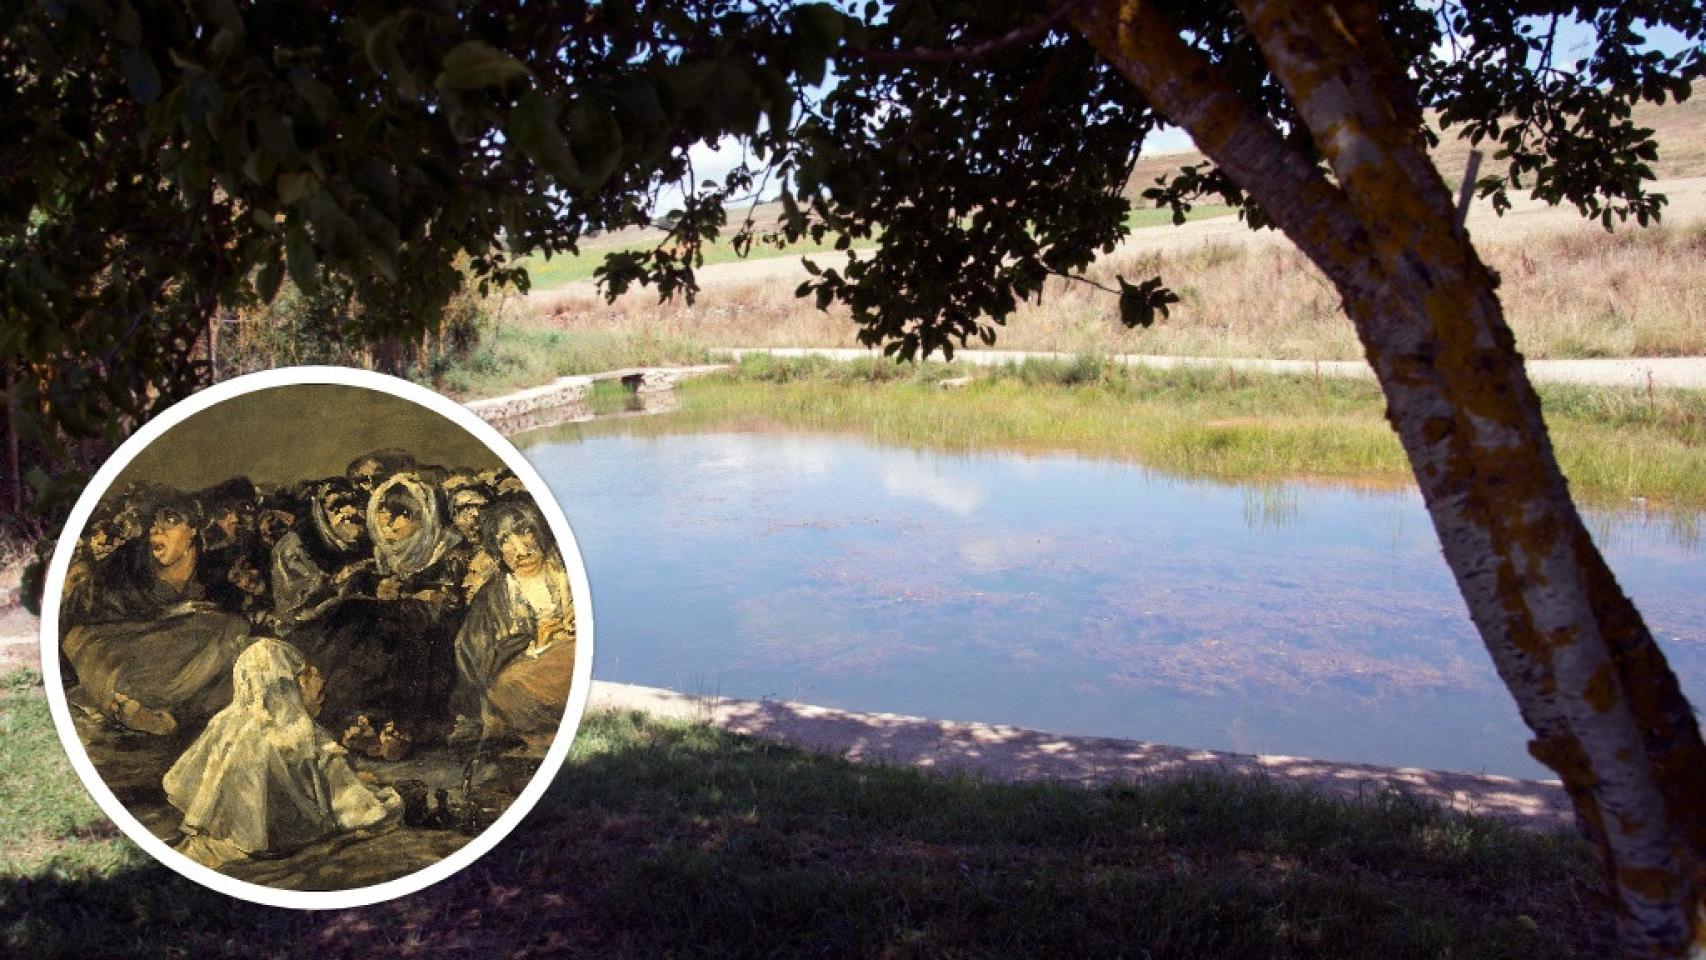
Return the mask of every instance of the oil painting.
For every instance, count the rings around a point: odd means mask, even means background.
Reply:
[[[216,388],[222,395],[128,449],[91,486],[56,556],[57,705],[66,746],[99,779],[90,790],[171,851],[160,859],[199,880],[207,869],[237,881],[227,891],[399,891],[489,848],[500,819],[513,826],[560,762],[590,674],[584,573],[558,506],[522,459],[492,430],[423,389],[369,374],[304,367],[303,383],[278,370]]]

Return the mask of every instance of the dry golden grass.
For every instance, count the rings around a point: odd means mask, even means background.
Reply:
[[[1355,360],[1361,350],[1328,281],[1298,251],[1282,243],[1250,243],[1235,238],[1187,248],[1117,254],[1094,267],[1089,277],[1109,285],[1117,273],[1133,279],[1159,273],[1182,298],[1169,317],[1149,330],[1127,331],[1118,324],[1115,298],[1082,284],[1051,282],[1042,303],[1025,304],[999,333],[997,346],[1005,349]],[[1706,224],[1609,233],[1589,223],[1568,232],[1500,239],[1496,226],[1479,245],[1483,255],[1502,277],[1501,298],[1522,350],[1536,358],[1706,355]],[[517,319],[528,327],[640,337],[685,338],[709,346],[856,346],[856,329],[845,309],[818,310],[793,295],[794,279],[710,284],[692,306],[680,300],[662,304],[645,292],[608,304],[582,285],[531,301],[537,313]]]
[[[1501,299],[1520,346],[1532,358],[1706,356],[1706,191],[1695,177],[1706,175],[1706,103],[1690,102],[1637,109],[1634,121],[1657,130],[1661,147],[1655,188],[1672,196],[1666,227],[1608,233],[1592,222],[1518,198],[1518,210],[1503,219],[1472,212],[1469,226],[1482,255],[1502,277]],[[998,334],[997,346],[1005,349],[1356,360],[1362,351],[1329,283],[1305,258],[1275,233],[1251,234],[1226,218],[1183,228],[1147,227],[1090,271],[1090,278],[1111,286],[1117,273],[1134,280],[1160,274],[1182,298],[1168,318],[1146,332],[1121,328],[1114,297],[1082,284],[1052,282],[1041,303],[1025,303]],[[708,269],[697,303],[660,303],[645,290],[608,305],[585,283],[570,284],[510,303],[503,321],[537,329],[598,333],[620,338],[678,340],[709,346],[857,346],[856,330],[844,308],[821,312],[792,292],[804,275],[790,257]],[[1137,194],[1159,175],[1201,158],[1183,153],[1141,159],[1127,193]],[[1449,181],[1460,177],[1469,146],[1453,138],[1434,151],[1435,163]],[[588,245],[587,255],[623,239],[612,234]],[[754,213],[760,222],[775,213],[765,204]],[[840,255],[823,254],[818,262],[836,266]]]

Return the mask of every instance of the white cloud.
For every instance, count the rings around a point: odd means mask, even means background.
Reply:
[[[893,496],[924,501],[960,516],[968,516],[977,511],[984,501],[983,491],[977,485],[957,482],[936,469],[931,469],[918,462],[904,462],[884,467],[881,476],[884,489]]]

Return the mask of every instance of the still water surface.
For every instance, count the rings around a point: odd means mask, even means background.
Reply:
[[[584,436],[574,426],[515,438],[565,507],[586,560],[598,616],[597,678],[745,698],[774,697],[859,710],[1013,724],[1063,733],[1126,737],[1188,746],[1526,776],[1551,776],[1524,752],[1524,729],[1462,607],[1418,495],[1301,484],[1255,486],[1184,480],[1131,465],[1064,456],[956,455],[889,447],[849,438],[779,433]],[[1699,515],[1590,514],[1591,525],[1620,580],[1648,617],[1693,703],[1706,702],[1706,550],[1698,535]]]

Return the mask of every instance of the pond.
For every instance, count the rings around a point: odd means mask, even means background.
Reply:
[[[574,526],[592,582],[598,625],[596,678],[741,698],[773,697],[856,710],[1011,724],[1061,733],[1131,738],[1186,746],[1532,777],[1552,776],[1525,753],[1525,729],[1468,619],[1417,493],[1292,483],[1248,485],[1181,479],[1133,465],[1072,457],[922,452],[843,437],[759,432],[616,435],[573,426],[521,435],[515,441],[548,481]],[[1694,703],[1706,696],[1706,556],[1695,515],[1632,511],[1588,518],[1619,579],[1644,612]]]

